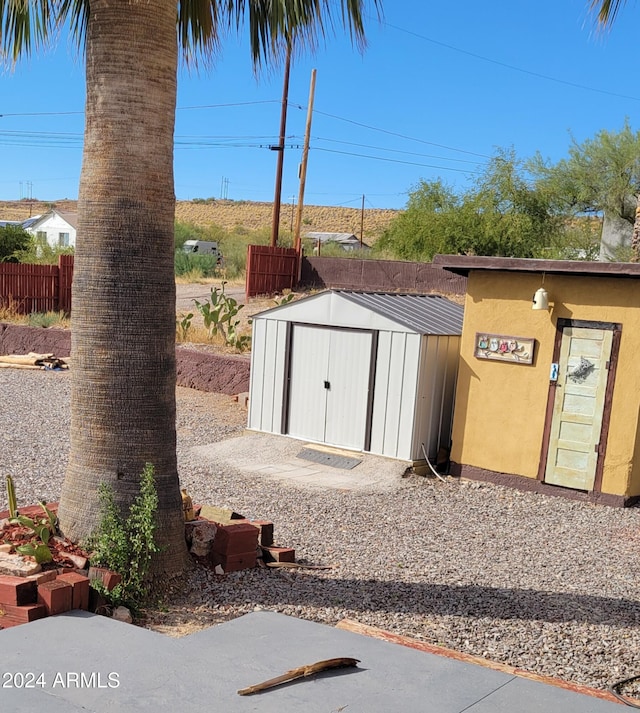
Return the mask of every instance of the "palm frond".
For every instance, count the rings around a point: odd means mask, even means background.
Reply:
[[[363,12],[367,0],[299,0],[179,0],[178,11],[178,37],[187,61],[192,61],[197,54],[206,57],[218,44],[222,34],[233,28],[240,31],[247,23],[254,65],[258,66],[278,58],[282,59],[289,44],[297,49],[315,49],[318,43],[325,38],[327,31],[334,31],[337,19],[348,29],[352,40],[361,48],[365,43]],[[368,0],[377,9],[379,14],[381,0]]]
[[[223,31],[229,28],[229,17],[235,4],[234,0],[178,0],[178,40],[187,64],[197,63],[198,56],[206,59],[211,57],[218,45]]]
[[[0,58],[14,62],[23,54],[29,56],[33,50],[47,46],[53,35],[66,20],[70,18],[72,30],[80,43],[84,36],[89,0],[0,0]]]
[[[607,27],[613,24],[621,7],[626,3],[626,0],[591,0],[590,8],[592,12],[596,13],[598,23],[603,27]]]
[[[79,47],[83,47],[86,39],[86,33],[89,16],[89,11],[90,5],[89,0],[62,0],[58,16],[58,24],[60,25],[68,19],[71,32]]]

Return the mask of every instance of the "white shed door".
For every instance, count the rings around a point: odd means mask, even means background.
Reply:
[[[589,490],[593,489],[598,455],[598,448],[602,426],[606,387],[608,374],[607,366],[611,353],[613,332],[607,329],[576,327],[564,327],[562,334],[558,377],[549,444],[545,482],[576,489]]]
[[[295,437],[361,450],[365,446],[371,359],[372,355],[372,334],[368,332],[294,325],[290,366],[288,434]]]

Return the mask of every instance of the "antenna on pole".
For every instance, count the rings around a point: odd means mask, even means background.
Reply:
[[[294,246],[299,256],[301,253],[301,239],[300,234],[301,228],[302,212],[304,201],[304,196],[310,137],[314,101],[316,74],[316,69],[313,69],[311,73],[310,90],[303,151],[300,169],[300,179],[298,203],[296,213],[296,217],[294,235]]]

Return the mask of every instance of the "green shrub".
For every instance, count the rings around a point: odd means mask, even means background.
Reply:
[[[18,254],[23,251],[27,250],[32,238],[31,234],[18,225],[7,225],[0,228],[0,262],[11,259],[15,261],[15,257],[19,260]]]
[[[48,328],[55,325],[66,326],[68,322],[68,316],[63,312],[55,312],[52,311],[44,313],[34,312],[29,314],[27,317],[28,326]]]
[[[158,507],[158,499],[155,483],[153,465],[146,463],[140,481],[140,492],[130,507],[127,517],[123,517],[115,501],[113,488],[102,482],[99,488],[101,519],[98,527],[85,546],[91,551],[91,565],[104,566],[122,575],[122,582],[109,592],[101,582],[94,580],[91,585],[110,601],[113,606],[125,605],[135,611],[148,600],[150,593],[150,582],[148,577],[153,555],[161,550],[155,542],[156,519]]]
[[[175,274],[179,277],[184,277],[189,274],[195,282],[200,279],[219,276],[222,268],[219,266],[215,255],[208,254],[186,253],[181,250],[177,250],[175,254]]]
[[[30,240],[24,248],[16,252],[15,255],[20,263],[27,264],[46,264],[57,265],[59,256],[62,255],[74,254],[74,247],[52,247],[45,241],[41,241],[30,235]]]

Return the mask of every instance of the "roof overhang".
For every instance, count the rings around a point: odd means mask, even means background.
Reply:
[[[579,276],[640,278],[640,263],[554,260],[453,255],[434,255],[433,264],[456,274],[467,276],[472,271],[493,271],[560,274]]]

